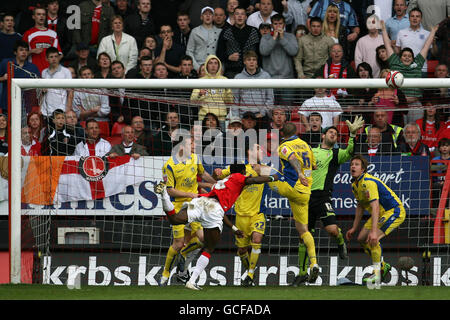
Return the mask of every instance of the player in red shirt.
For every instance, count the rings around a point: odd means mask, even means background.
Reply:
[[[56,32],[50,29],[45,26],[46,18],[47,18],[46,9],[42,8],[35,8],[33,12],[33,19],[35,22],[35,26],[25,32],[23,36],[23,40],[29,44],[30,52],[29,58],[31,62],[37,66],[40,72],[47,68],[48,68],[49,64],[46,58],[46,49],[50,47],[54,47],[58,49],[59,53],[62,54],[57,34]]]
[[[246,177],[246,169],[244,164],[231,164],[230,169],[231,174],[226,178],[217,182],[208,193],[200,194],[190,202],[186,204],[177,214],[166,190],[165,184],[161,182],[154,187],[155,193],[160,194],[162,199],[163,208],[171,224],[176,225],[189,223],[194,221],[198,221],[202,224],[204,231],[204,250],[197,262],[189,281],[185,284],[188,289],[198,290],[202,289],[195,284],[198,277],[206,267],[213,252],[220,238],[223,226],[223,221],[239,237],[243,237],[243,232],[236,227],[232,223],[225,214],[235,203],[245,185],[254,184],[259,184],[278,180],[278,175],[268,176]]]

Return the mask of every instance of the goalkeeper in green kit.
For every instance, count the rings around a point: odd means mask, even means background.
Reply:
[[[350,136],[346,149],[334,148],[338,139],[338,132],[337,128],[333,126],[326,128],[322,134],[321,144],[317,147],[312,149],[316,163],[317,169],[312,171],[312,176],[313,180],[311,190],[311,194],[309,202],[308,221],[308,226],[312,234],[314,234],[316,222],[319,218],[328,234],[336,240],[338,248],[339,256],[342,260],[347,258],[347,251],[344,237],[340,229],[337,225],[334,210],[331,203],[331,199],[333,188],[333,180],[340,165],[350,160],[353,155],[354,145],[354,139],[358,130],[365,126],[362,117],[357,116],[351,124],[347,119],[346,123],[349,128]],[[294,280],[291,286],[297,286],[304,282],[308,279],[307,271],[308,267],[308,258],[306,248],[304,244],[300,244],[298,253],[299,259],[300,273]]]

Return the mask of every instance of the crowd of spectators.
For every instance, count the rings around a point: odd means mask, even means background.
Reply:
[[[407,77],[448,77],[449,59],[449,19],[445,14],[450,11],[445,1],[395,0],[349,2],[342,0],[199,0],[195,1],[107,0],[29,0],[16,2],[3,2],[0,6],[0,79],[1,83],[0,152],[6,154],[8,140],[6,127],[8,108],[7,71],[10,60],[15,64],[14,77],[22,78],[71,79],[168,79],[309,79],[382,78],[391,70],[399,70]],[[319,144],[321,129],[334,125],[343,136],[346,132],[343,123],[357,114],[363,114],[366,126],[357,139],[356,150],[368,155],[389,154],[438,155],[439,140],[450,137],[447,104],[450,91],[444,87],[425,91],[416,88],[394,89],[348,89],[344,88],[305,90],[287,89],[205,89],[183,90],[150,89],[137,93],[120,88],[106,95],[103,89],[87,90],[55,89],[43,90],[39,96],[23,96],[27,116],[27,125],[22,132],[24,155],[169,155],[172,148],[175,128],[190,129],[197,119],[203,124],[203,132],[214,128],[217,136],[227,130],[278,129],[287,121],[295,122],[299,129],[298,134],[314,145]],[[373,4],[374,12],[366,11]]]

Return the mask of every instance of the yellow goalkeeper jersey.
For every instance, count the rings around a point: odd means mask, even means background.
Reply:
[[[184,162],[180,162],[172,157],[163,165],[163,180],[165,181],[168,188],[174,188],[180,191],[194,193],[198,193],[198,184],[197,175],[202,174],[206,171],[203,166],[199,161],[197,154],[193,154]],[[171,198],[172,202],[174,202],[175,208],[177,210],[181,209],[182,203],[193,200],[190,198],[183,198]]]
[[[289,185],[299,192],[309,194],[311,193],[312,179],[312,171],[315,164],[315,159],[311,148],[307,143],[296,136],[293,136],[284,140],[279,147],[278,151],[281,164],[281,171],[284,177],[285,181],[289,183]],[[301,171],[308,181],[308,186],[304,186],[299,180],[299,177],[294,167],[290,164],[289,159],[294,154],[301,166]]]
[[[262,184],[253,184],[245,186],[242,191],[240,195],[235,203],[235,210],[237,215],[242,216],[249,216],[249,217],[257,215],[260,213],[266,213],[266,207],[264,204],[264,200],[267,193],[269,189],[267,184],[266,183]],[[254,170],[250,164],[246,164],[246,177],[250,176],[254,177],[258,176],[257,172]],[[218,178],[222,179],[230,175],[230,166],[222,170],[222,175]]]

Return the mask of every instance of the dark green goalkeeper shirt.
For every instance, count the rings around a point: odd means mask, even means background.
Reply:
[[[353,154],[354,146],[354,139],[350,137],[348,141],[347,149],[336,148],[328,149],[321,148],[320,146],[312,149],[316,162],[317,169],[312,172],[313,181],[311,190],[313,194],[327,195],[331,195],[333,188],[333,180],[340,165],[350,160]]]

